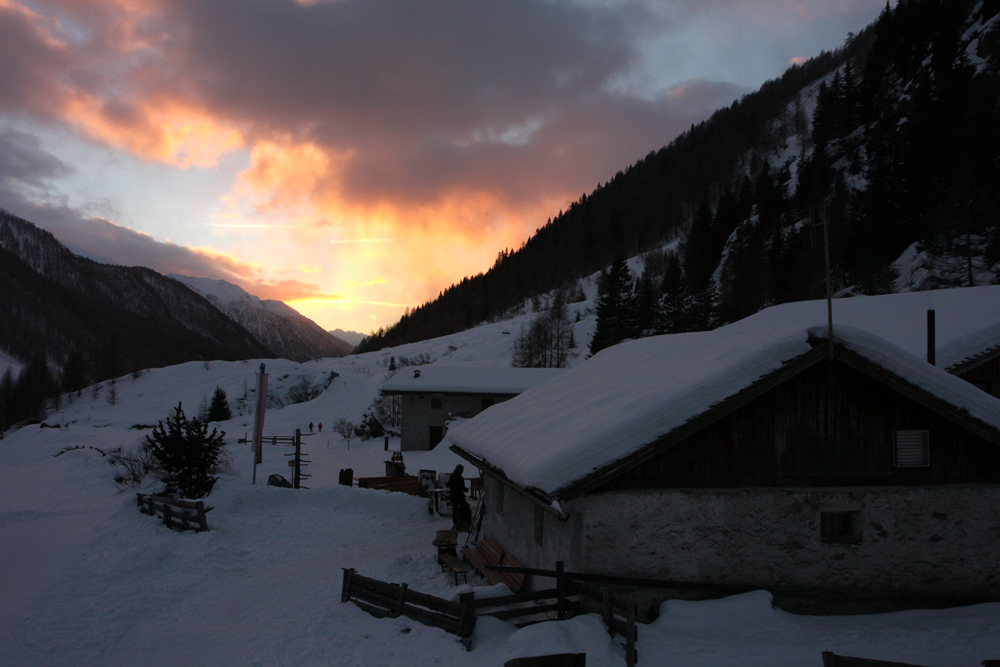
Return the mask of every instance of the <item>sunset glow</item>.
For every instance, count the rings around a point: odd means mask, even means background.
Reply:
[[[17,157],[0,164],[0,206],[49,229],[70,246],[106,260],[173,273],[229,280],[261,298],[283,300],[327,328],[368,330],[391,324],[406,310],[435,297],[450,285],[490,268],[500,250],[519,247],[537,228],[600,183],[802,57],[839,44],[844,34],[869,22],[882,7],[878,0],[769,0],[763,3],[589,3],[531,0],[486,4],[433,0],[415,5],[399,0],[261,0],[252,4],[236,0],[0,0],[0,154]]]

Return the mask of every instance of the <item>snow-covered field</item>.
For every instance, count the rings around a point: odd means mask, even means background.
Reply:
[[[438,570],[432,539],[451,521],[428,515],[426,501],[407,495],[338,486],[339,469],[353,468],[355,476],[382,475],[387,454],[381,441],[344,441],[330,429],[339,416],[356,421],[377,392],[390,357],[428,355],[438,363],[484,367],[509,365],[511,342],[523,318],[380,353],[302,363],[267,360],[271,393],[284,394],[304,376],[323,383],[337,373],[325,391],[313,401],[267,411],[265,433],[284,436],[323,422],[324,432],[305,437],[310,491],[264,486],[269,473],[288,475],[286,448],[267,446],[253,486],[250,448],[236,442],[253,429],[246,413],[221,424],[233,464],[210,495],[209,533],[174,533],[136,510],[134,489],[119,490],[113,482],[116,470],[100,452],[134,445],[180,401],[190,417],[218,385],[224,388],[235,411],[260,362],[189,363],[118,380],[114,405],[107,400],[108,386],[73,399],[44,422],[11,433],[0,445],[0,666],[315,665],[500,665],[515,657],[564,652],[586,652],[588,666],[624,665],[624,651],[595,614],[518,629],[496,619],[480,618],[470,652],[453,636],[403,618],[378,620],[339,599],[343,567],[445,598],[469,590]],[[988,658],[1000,658],[1000,604],[866,616],[806,617],[772,609],[768,593],[761,591],[711,602],[666,602],[657,621],[639,628],[639,666],[821,666],[821,651],[933,666],[973,666]],[[405,454],[406,470],[451,470],[459,460],[447,450]],[[584,349],[593,327],[593,317],[583,317],[574,333]],[[500,592],[474,577],[478,597]]]
[[[343,568],[447,598],[462,592],[435,564],[434,531],[450,526],[447,520],[429,517],[425,501],[407,495],[337,486],[338,469],[352,466],[357,476],[384,473],[382,443],[321,442],[318,435],[308,441],[312,489],[296,491],[261,485],[266,473],[286,471],[282,447],[267,448],[256,486],[251,485],[252,458],[246,445],[229,444],[234,470],[223,476],[210,497],[209,533],[176,533],[137,511],[133,492],[119,492],[111,481],[115,470],[97,450],[134,443],[142,432],[113,424],[87,425],[80,422],[59,428],[26,427],[0,443],[0,545],[0,666],[182,665],[500,665],[513,657],[561,652],[587,652],[589,666],[624,665],[623,648],[609,638],[595,614],[519,629],[494,619],[480,619],[470,652],[451,635],[403,618],[378,620],[339,599]],[[821,650],[936,666],[978,665],[982,659],[1000,656],[1000,603],[949,610],[846,617],[802,617],[772,609],[764,591],[712,602],[667,602],[658,621],[639,630],[639,665],[821,665]],[[405,453],[407,469],[450,470],[455,462],[452,453]]]

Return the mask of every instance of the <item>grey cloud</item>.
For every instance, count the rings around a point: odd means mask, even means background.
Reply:
[[[65,52],[48,42],[24,12],[0,4],[0,43],[3,47],[0,51],[0,113],[21,113],[26,112],[45,115],[50,113],[54,95],[54,84],[67,62]]]
[[[295,3],[177,0],[169,17],[186,25],[181,51],[198,96],[218,113],[240,120],[259,134],[281,132],[355,155],[338,186],[349,199],[427,202],[464,188],[484,189],[514,200],[544,196],[600,181],[659,146],[733,97],[732,86],[720,85],[715,96],[687,99],[682,106],[669,100],[632,97],[613,91],[613,82],[627,75],[638,59],[641,40],[667,28],[658,14],[637,3],[602,7],[528,0],[482,3],[451,0],[343,0],[304,6]],[[533,130],[514,143],[497,139],[524,125]]]
[[[23,185],[34,187],[42,187],[47,180],[73,173],[73,168],[41,148],[39,140],[34,136],[16,130],[0,128],[0,183],[4,183],[6,187],[16,189]]]

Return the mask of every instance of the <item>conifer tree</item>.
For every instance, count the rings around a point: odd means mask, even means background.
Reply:
[[[209,435],[207,423],[187,419],[180,404],[168,414],[166,427],[161,420],[146,439],[146,445],[163,470],[162,480],[165,484],[167,493],[179,495],[184,498],[199,498],[209,494],[217,478],[210,474],[220,461],[225,434],[213,429]]]
[[[208,421],[211,422],[228,420],[232,418],[232,413],[227,398],[226,392],[219,386],[217,386],[208,409]]]
[[[632,289],[632,279],[624,256],[619,254],[606,274],[602,274],[600,289],[601,293],[596,306],[597,323],[595,333],[590,345],[590,353],[594,354],[602,349],[616,344],[627,338],[635,337],[635,301]]]

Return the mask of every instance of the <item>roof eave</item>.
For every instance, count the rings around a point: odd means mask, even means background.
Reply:
[[[549,495],[537,489],[523,487],[508,479],[504,473],[484,460],[463,450],[459,446],[452,444],[449,449],[504,486],[511,489],[517,494],[556,517],[559,521],[564,522],[568,520],[570,516],[568,512],[557,507],[556,502],[557,498]]]
[[[996,346],[979,354],[963,360],[960,362],[947,367],[945,370],[954,375],[960,375],[976,368],[995,359],[1000,356],[1000,346]]]

